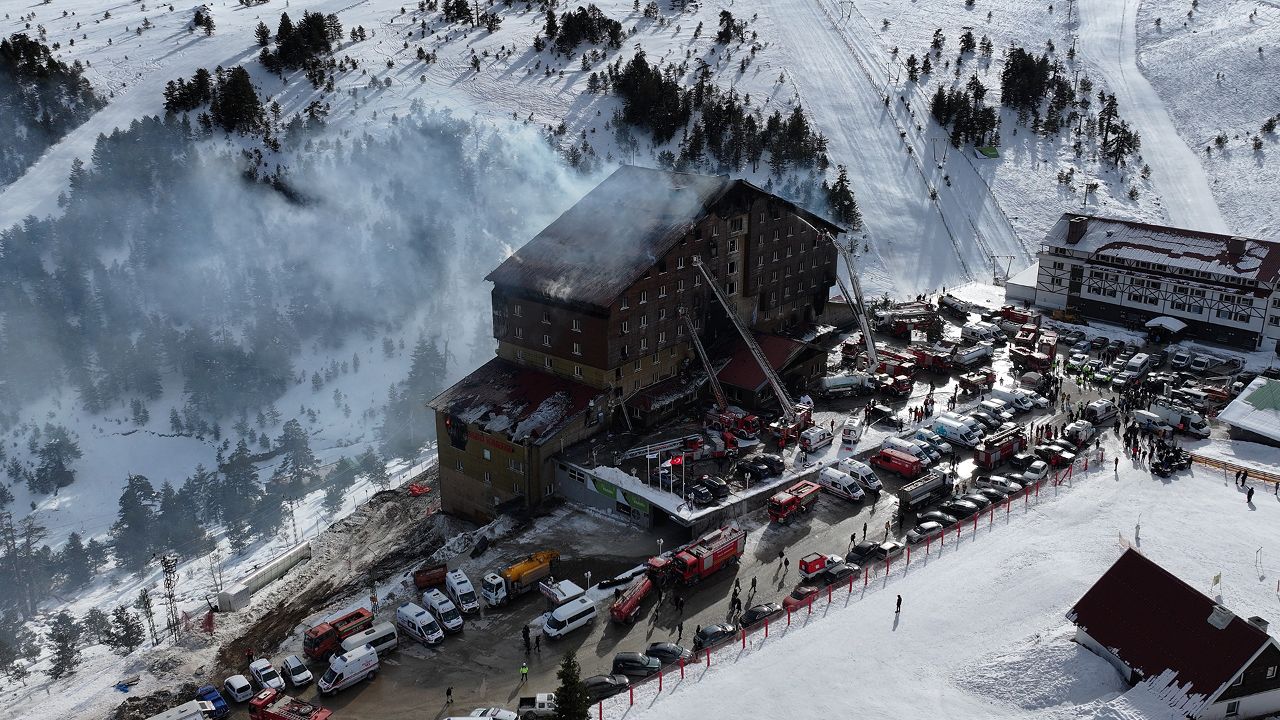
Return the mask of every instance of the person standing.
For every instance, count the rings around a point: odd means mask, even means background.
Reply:
[[[541,634],[534,636],[535,651],[540,655],[540,642]]]
[[[452,686],[446,687],[446,704],[452,704],[453,700],[452,696],[453,690]]]
[[[677,623],[677,638],[676,642],[678,643],[681,641],[683,633],[683,625],[682,621]]]
[[[527,662],[523,662],[520,669],[520,674],[521,678],[520,681],[521,685],[527,684],[528,671],[528,667]]]
[[[902,596],[899,594],[896,599],[895,615],[900,614],[902,603]]]
[[[522,634],[526,655],[528,655],[531,650],[531,643],[529,625],[524,625],[522,629]]]
[[[1254,488],[1249,487],[1246,496],[1246,500],[1247,504],[1252,504],[1252,498],[1254,494]]]

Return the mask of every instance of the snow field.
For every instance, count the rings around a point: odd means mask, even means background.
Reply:
[[[958,543],[950,532],[945,549],[936,544],[872,578],[867,587],[835,591],[830,604],[820,595],[810,615],[805,611],[772,624],[768,640],[760,630],[749,636],[745,650],[734,640],[712,653],[710,667],[687,668],[684,683],[674,673],[665,679],[661,697],[653,680],[640,687],[631,708],[625,694],[605,702],[608,717],[664,718],[789,716],[806,717],[858,716],[897,717],[928,715],[1004,718],[1177,718],[1177,714],[1140,687],[1129,690],[1106,661],[1073,644],[1065,612],[1130,544],[1206,593],[1219,593],[1223,603],[1239,616],[1275,615],[1277,570],[1266,548],[1280,505],[1263,487],[1250,508],[1220,471],[1197,467],[1163,481],[1123,458],[1118,473],[1111,470],[1116,438],[1109,432],[1104,439],[1106,462],[1076,475],[1068,486],[1042,488],[1039,499],[1015,499],[1009,516],[998,510],[993,523],[984,515],[973,533],[971,520],[964,524]],[[1236,442],[1238,454],[1264,460],[1267,449]],[[1221,571],[1223,584],[1210,590],[1211,578]],[[902,615],[893,614],[897,595],[903,597]],[[803,688],[794,682],[803,668]]]

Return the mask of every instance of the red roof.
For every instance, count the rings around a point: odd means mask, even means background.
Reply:
[[[1244,619],[1234,616],[1222,630],[1207,622],[1217,603],[1136,551],[1129,548],[1076,604],[1069,617],[1101,646],[1108,649],[1144,678],[1152,678],[1171,670],[1175,675],[1174,681],[1189,694],[1199,694],[1211,701],[1270,640],[1270,636]]]
[[[754,392],[758,391],[766,384],[767,380],[764,373],[745,344],[740,339],[736,345],[731,361],[716,375],[721,383]],[[779,372],[805,348],[804,344],[782,336],[753,333],[754,337],[773,369]]]

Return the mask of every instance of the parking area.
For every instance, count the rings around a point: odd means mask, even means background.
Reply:
[[[905,518],[899,511],[897,493],[909,481],[880,470],[883,491],[856,503],[824,492],[809,512],[786,524],[772,523],[762,510],[733,518],[747,534],[744,553],[738,565],[716,573],[692,589],[680,591],[684,609],[647,598],[634,625],[609,622],[606,599],[599,604],[600,616],[593,624],[558,641],[541,640],[540,647],[526,655],[521,629],[538,627],[547,604],[534,592],[501,609],[483,611],[468,619],[465,631],[432,648],[405,641],[385,659],[376,680],[321,701],[312,685],[296,694],[339,711],[343,718],[437,718],[491,706],[514,708],[520,696],[554,691],[559,660],[566,649],[576,651],[584,677],[609,672],[616,652],[644,650],[651,642],[675,642],[690,646],[696,628],[731,620],[735,580],[742,586],[742,608],[765,602],[781,602],[799,584],[799,558],[814,553],[846,555],[857,540],[902,540],[919,516],[947,498],[935,497]],[[1028,435],[1027,452],[1035,451],[1036,427],[1062,430],[1092,401],[1107,398],[1134,410],[1149,406],[1160,393],[1192,389],[1192,382],[1224,367],[1212,364],[1195,376],[1163,375],[1176,351],[1149,365],[1117,387],[1100,373],[1084,369],[1092,359],[1105,368],[1165,349],[1090,340],[1121,331],[1078,329],[1082,336],[1069,335],[1071,328],[1058,327],[1063,336],[1053,351],[1064,364],[1075,355],[1074,372],[1059,376],[1055,403],[1017,414],[1014,423]],[[613,518],[591,516],[570,506],[474,562],[500,568],[502,560],[554,546],[563,553],[555,574],[582,584],[628,571],[659,552],[684,542],[683,528],[663,524],[646,531]],[[906,398],[858,397],[820,399],[813,416],[815,424],[836,428],[836,446],[811,458],[790,447],[782,455],[789,468],[853,456],[866,461],[892,432],[890,423],[875,424],[854,452],[839,449],[839,427],[869,403],[888,405],[907,427],[930,425],[950,397],[958,398],[957,412],[968,412],[987,395],[958,392],[961,373],[920,373]],[[1017,344],[996,344],[990,363],[997,388],[1020,384],[1030,358],[1013,352]],[[963,489],[973,490],[977,476],[976,450],[958,447],[955,455],[941,461]],[[927,397],[936,401],[932,415],[913,423],[909,411],[922,405]],[[378,619],[391,620],[395,602],[386,602]],[[948,320],[946,335],[959,337],[960,323]],[[1218,383],[1231,387],[1243,363]],[[528,682],[521,684],[521,663],[529,662]],[[745,486],[730,472],[734,492]],[[468,569],[474,582],[479,576],[473,563]],[[446,690],[452,690],[453,706],[446,704]],[[719,465],[706,464],[706,473],[719,470]],[[1021,473],[1005,466],[1000,469],[1010,475]],[[317,676],[324,666],[313,662]],[[1109,430],[1110,418],[1098,430]]]

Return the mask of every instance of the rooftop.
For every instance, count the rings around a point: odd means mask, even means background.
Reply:
[[[1065,213],[1046,235],[1045,244],[1087,253],[1156,264],[1265,282],[1275,282],[1280,276],[1280,242],[1238,237],[1238,246],[1233,248],[1237,237],[1125,220]],[[1085,230],[1078,243],[1068,243],[1068,229],[1073,218],[1086,218]]]
[[[623,165],[507,259],[485,278],[496,284],[526,289],[547,297],[608,309],[621,292],[636,281],[699,222],[719,200],[736,188],[766,194],[748,182],[721,176],[699,175]],[[782,199],[778,200],[814,224],[838,233],[841,228]]]
[[[1168,671],[1175,674],[1175,681],[1186,693],[1212,698],[1237,674],[1270,639],[1269,635],[1242,618],[1233,616],[1221,630],[1209,622],[1217,603],[1135,550],[1128,549],[1076,604],[1069,615],[1074,622],[1099,644],[1113,653],[1145,678],[1154,678]]]
[[[485,432],[503,435],[517,443],[541,444],[561,430],[575,417],[586,410],[593,401],[600,402],[603,397],[602,391],[571,380],[518,365],[500,358],[494,358],[433,399],[428,405],[467,424],[478,424]]]
[[[717,376],[721,383],[755,392],[760,390],[767,381],[763,371],[757,363],[745,343],[738,338],[730,362],[718,372]],[[805,345],[801,342],[777,335],[754,333],[755,340],[775,371],[779,372],[805,349]]]
[[[1280,381],[1264,377],[1258,377],[1218,414],[1218,419],[1235,427],[1255,433],[1273,440],[1280,441]]]

